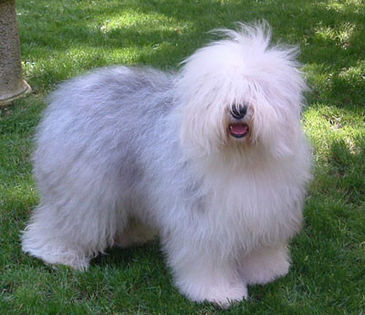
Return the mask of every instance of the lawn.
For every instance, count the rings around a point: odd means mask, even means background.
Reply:
[[[294,0],[290,1],[268,0],[123,0],[17,0],[17,8],[21,42],[24,76],[33,89],[33,94],[0,110],[0,314],[296,314],[365,314],[365,69],[365,7],[360,0]],[[265,286],[249,287],[249,300],[233,306],[229,311],[222,311],[209,304],[194,304],[182,297],[171,283],[171,275],[165,264],[157,242],[138,248],[109,250],[107,255],[96,258],[87,272],[81,273],[65,267],[53,268],[22,253],[20,247],[20,233],[38,201],[38,195],[31,173],[32,138],[45,104],[44,98],[61,81],[93,68],[113,64],[148,64],[163,69],[175,68],[182,59],[213,38],[210,29],[233,26],[235,21],[252,21],[265,18],[273,27],[274,39],[301,46],[300,60],[311,89],[303,116],[303,124],[314,150],[314,178],[305,205],[305,221],[303,230],[292,242],[292,268],[287,277]]]

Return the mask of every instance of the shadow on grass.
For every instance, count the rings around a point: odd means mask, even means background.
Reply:
[[[138,261],[145,261],[145,257],[148,257],[150,264],[163,265],[164,258],[160,250],[160,246],[158,241],[153,241],[155,242],[150,242],[141,246],[134,246],[126,248],[114,247],[107,249],[106,254],[101,254],[94,258],[91,262],[91,266],[98,266],[103,267],[107,266],[112,267],[121,268],[130,266],[132,264],[138,264]]]
[[[232,27],[235,21],[251,21],[265,18],[273,27],[275,39],[301,45],[302,53],[301,59],[304,64],[309,64],[308,75],[314,93],[310,97],[310,102],[325,101],[337,106],[344,106],[350,103],[354,104],[363,102],[365,95],[364,81],[361,72],[365,69],[360,59],[364,48],[365,31],[362,20],[364,11],[360,6],[340,4],[326,1],[297,1],[293,3],[278,3],[274,1],[173,1],[154,1],[125,1],[121,3],[114,1],[97,3],[65,1],[54,6],[47,6],[47,14],[39,14],[45,8],[42,0],[38,6],[22,3],[17,5],[27,13],[20,19],[24,60],[38,59],[32,52],[37,51],[44,58],[56,58],[60,54],[64,54],[73,48],[86,52],[89,56],[67,56],[63,58],[66,67],[55,66],[43,67],[31,74],[36,77],[36,87],[47,90],[49,85],[91,68],[118,63],[150,64],[162,68],[172,67],[214,36],[205,34],[208,30],[219,27]],[[113,57],[114,50],[134,48],[133,56],[128,59],[123,52]],[[80,58],[80,63],[76,65],[76,72],[74,63]],[[110,23],[113,27],[107,28]]]
[[[330,148],[330,153],[328,157],[330,175],[336,179],[335,184],[339,194],[343,196],[347,203],[359,205],[365,202],[365,180],[364,176],[365,172],[365,168],[364,164],[365,158],[365,135],[362,137],[357,137],[352,144],[347,143],[342,139],[333,141]]]

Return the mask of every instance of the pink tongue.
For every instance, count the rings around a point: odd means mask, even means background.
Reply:
[[[231,133],[238,135],[242,135],[246,134],[248,130],[248,126],[247,125],[239,124],[232,124],[231,126],[230,124],[230,129]]]

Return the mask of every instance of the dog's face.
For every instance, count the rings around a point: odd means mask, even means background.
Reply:
[[[301,130],[300,123],[300,114],[302,99],[302,93],[306,86],[295,61],[295,49],[276,47],[269,47],[270,33],[257,25],[244,33],[228,32],[230,39],[219,41],[199,50],[186,60],[177,83],[177,95],[183,109],[183,123],[181,133],[182,142],[194,153],[200,155],[211,154],[217,150],[221,151],[233,147],[244,153],[257,148],[262,152],[275,158],[280,158],[291,154]]]

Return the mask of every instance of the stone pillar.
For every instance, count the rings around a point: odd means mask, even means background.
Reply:
[[[31,91],[30,87],[22,78],[22,72],[20,50],[20,44],[16,18],[16,7],[15,0],[0,0],[0,106],[9,103],[15,99],[23,96]]]

